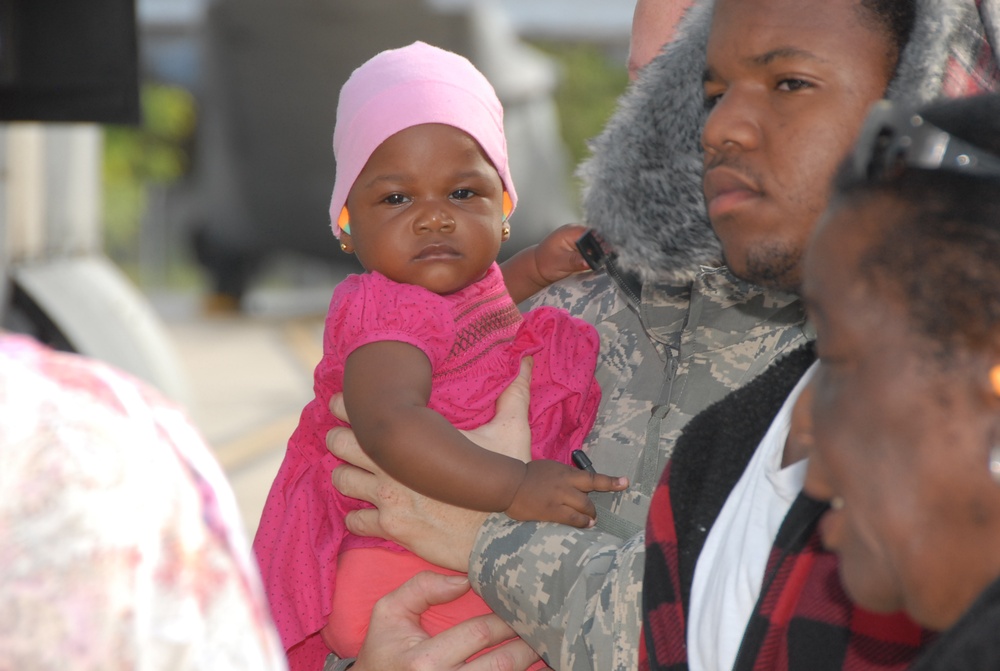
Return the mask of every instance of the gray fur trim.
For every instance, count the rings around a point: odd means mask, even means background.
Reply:
[[[581,165],[578,172],[585,186],[583,203],[587,224],[596,229],[617,250],[620,268],[637,273],[643,281],[669,276],[678,279],[692,277],[700,264],[717,265],[722,251],[707,219],[701,185],[702,157],[699,134],[705,118],[702,79],[713,1],[697,3],[684,17],[675,40],[642,71],[638,79],[619,100],[618,108],[601,134],[590,143],[591,157]]]
[[[685,280],[697,273],[700,265],[719,265],[722,250],[707,220],[701,186],[702,162],[700,131],[704,121],[702,74],[714,0],[698,0],[683,19],[676,38],[640,75],[619,100],[618,107],[600,135],[590,142],[591,155],[577,170],[585,186],[583,202],[586,222],[617,249],[619,268],[637,275],[643,280]],[[950,49],[976,38],[968,28],[981,23],[974,0],[918,0],[918,20],[886,96],[898,100],[921,103],[932,100],[939,95]],[[1000,0],[982,0],[982,14],[992,21],[1000,17]],[[992,36],[998,26],[986,25]]]
[[[932,101],[940,95],[944,77],[944,70],[950,46],[957,37],[956,32],[978,20],[974,2],[961,0],[917,0],[918,18],[909,42],[903,53],[893,81],[887,91],[886,98],[909,104],[919,105]]]

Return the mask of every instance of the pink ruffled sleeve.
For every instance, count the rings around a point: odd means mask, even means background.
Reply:
[[[560,309],[542,306],[526,313],[515,344],[522,356],[532,355],[534,362],[530,391],[529,421],[531,425],[533,458],[547,458],[569,463],[571,451],[581,447],[595,420],[602,393],[594,375],[599,348],[599,335],[594,327]]]

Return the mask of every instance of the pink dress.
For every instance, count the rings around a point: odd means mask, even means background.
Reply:
[[[522,316],[507,292],[498,266],[494,263],[484,279],[454,294],[442,296],[417,286],[396,283],[376,272],[350,276],[336,288],[326,320],[323,358],[315,370],[315,398],[304,409],[266,502],[254,544],[275,621],[293,669],[319,669],[328,650],[318,633],[327,623],[333,600],[338,558],[342,551],[358,548],[383,548],[404,553],[401,547],[383,540],[356,537],[347,532],[342,518],[348,511],[368,504],[341,496],[331,485],[331,471],[341,462],[326,450],[325,433],[341,424],[327,409],[330,397],[341,390],[345,360],[354,349],[372,342],[389,340],[409,343],[427,354],[434,372],[429,406],[460,429],[476,428],[493,418],[497,398],[517,376],[522,356],[534,357],[529,414],[533,458],[547,458],[569,463],[569,453],[580,446],[594,422],[601,393],[593,374],[599,345],[595,328],[561,310],[541,307]]]

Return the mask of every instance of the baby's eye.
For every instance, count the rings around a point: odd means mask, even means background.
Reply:
[[[451,194],[451,198],[458,200],[463,200],[471,198],[475,195],[475,192],[470,189],[464,188],[455,191]]]
[[[812,84],[802,79],[788,78],[780,81],[777,86],[778,90],[789,92],[792,92],[812,87]]]
[[[398,205],[406,203],[408,200],[405,195],[399,194],[397,193],[389,195],[382,201],[390,205]]]

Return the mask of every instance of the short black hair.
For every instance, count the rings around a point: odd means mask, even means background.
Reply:
[[[861,280],[873,286],[891,288],[904,302],[912,327],[935,346],[935,353],[947,360],[963,351],[1000,354],[1000,177],[978,177],[946,170],[905,169],[898,176],[882,181],[869,181],[854,174],[851,164],[843,163],[834,186],[833,204],[858,206],[876,198],[889,197],[896,207],[893,216],[877,225],[871,246],[860,261]],[[1000,156],[1000,96],[995,94],[934,104],[918,111],[926,120],[953,135]]]
[[[888,54],[893,65],[893,71],[897,70],[901,54],[909,42],[916,22],[917,10],[917,0],[860,0],[859,6],[862,23],[881,31],[889,37],[889,50]]]

